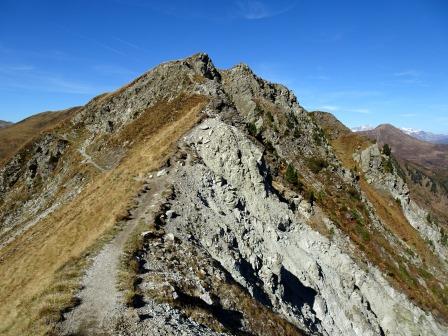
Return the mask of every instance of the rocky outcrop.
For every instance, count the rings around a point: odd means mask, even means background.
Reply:
[[[409,188],[397,172],[397,167],[393,165],[390,157],[381,153],[379,147],[375,144],[354,155],[355,160],[359,163],[362,170],[366,177],[368,183],[372,184],[377,188],[388,192],[394,199],[398,200],[408,221],[421,235],[425,239],[431,242],[436,253],[446,260],[448,257],[448,250],[446,246],[442,241],[442,233],[440,228],[427,220],[428,216],[428,212],[419,207],[415,201],[410,196]],[[385,169],[387,164],[389,172]]]
[[[186,239],[193,237],[243,285],[261,302],[271,307],[311,334],[336,335],[378,335],[382,334],[399,335],[442,335],[446,330],[389,285],[378,270],[371,265],[361,268],[333,241],[327,239],[304,224],[306,215],[298,210],[293,211],[275,195],[266,178],[267,172],[261,151],[235,127],[229,126],[215,118],[207,120],[186,137],[185,144],[198,155],[197,163],[180,169],[174,187],[176,198],[172,201],[171,208],[178,216],[170,220],[167,227],[176,236]]]
[[[159,212],[154,211],[155,203],[150,200],[138,204],[138,212],[129,212],[120,218],[129,225],[123,232],[145,225],[138,249],[130,252],[129,264],[135,277],[130,283],[135,295],[125,306],[121,293],[114,292],[113,309],[107,306],[109,301],[91,299],[97,284],[107,284],[100,293],[107,293],[119,275],[117,262],[126,239],[120,234],[98,254],[92,267],[87,271],[79,297],[85,302],[66,315],[66,335],[75,332],[87,322],[91,306],[107,328],[122,334],[152,334],[217,335],[226,332],[237,335],[259,334],[268,336],[277,334],[344,335],[445,335],[447,328],[403,293],[386,275],[380,261],[366,256],[368,247],[397,264],[397,269],[408,275],[403,265],[409,258],[395,261],[393,247],[401,243],[381,222],[367,196],[361,192],[357,174],[348,167],[344,167],[314,116],[301,107],[294,94],[284,86],[268,82],[255,75],[248,66],[241,64],[224,71],[216,69],[208,56],[201,53],[183,60],[164,63],[117,91],[95,98],[57,129],[45,133],[13,157],[0,171],[1,230],[18,232],[38,222],[63,203],[70,214],[70,201],[87,185],[89,201],[94,199],[105,183],[114,188],[121,182],[126,192],[148,173],[138,160],[146,156],[156,161],[165,154],[157,153],[157,158],[150,156],[155,147],[179,146],[162,169],[147,177],[153,181],[168,176],[169,192],[153,189],[153,197],[163,203]],[[424,221],[426,214],[413,203],[406,186],[394,170],[386,171],[385,157],[375,145],[355,155],[367,180],[399,200],[410,223],[426,238],[432,241],[438,253],[446,253],[441,244],[441,232]],[[167,136],[173,135],[169,122],[178,111],[201,113],[172,141],[151,143],[151,132],[146,130],[156,118]],[[131,174],[119,169],[129,153],[136,154]],[[372,231],[386,239],[384,245],[367,244]],[[109,250],[118,239],[120,243],[113,250],[113,271],[108,268]],[[20,204],[14,199],[27,190],[26,196]],[[349,131],[340,127],[331,139]],[[86,330],[105,331],[102,324]],[[112,318],[101,319],[112,310]],[[177,115],[177,128],[183,119]],[[73,215],[73,223],[77,224],[78,216]]]

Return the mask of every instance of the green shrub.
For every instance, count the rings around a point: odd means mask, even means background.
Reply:
[[[301,135],[299,129],[297,127],[294,129],[294,133],[293,134],[294,138],[299,138]]]
[[[315,203],[316,199],[315,195],[313,190],[308,190],[305,195],[305,197],[312,206]]]
[[[431,183],[431,187],[430,191],[435,194],[436,192],[437,194],[437,185],[434,181],[430,181],[433,183]]]
[[[254,110],[256,116],[260,116],[261,115],[264,113],[263,109],[262,109],[257,105]]]
[[[384,155],[389,156],[391,155],[391,149],[389,145],[388,144],[384,144],[383,146],[383,150],[382,150]]]
[[[317,131],[313,133],[313,139],[315,143],[319,146],[321,146],[323,142],[322,139],[323,139],[323,135],[319,132],[318,133]]]
[[[370,240],[370,234],[367,229],[363,226],[359,224],[357,224],[356,229],[357,232],[360,237],[366,242]]]
[[[276,153],[274,152],[276,152],[275,148],[270,141],[266,140],[265,143],[265,147],[268,152]]]
[[[358,211],[354,209],[354,210],[351,211],[352,216],[359,225],[364,225],[364,220],[361,215]]]
[[[383,161],[383,165],[386,172],[391,173],[393,173],[394,169],[393,168],[392,162],[390,158],[390,156],[388,159]]]
[[[359,192],[352,186],[350,186],[347,191],[351,198],[352,198],[359,201],[361,200],[361,196]]]
[[[297,122],[295,115],[294,115],[291,113],[287,115],[287,126],[289,129],[293,129],[295,126],[295,125]]]
[[[247,126],[247,129],[250,135],[255,136],[257,135],[257,128],[255,124],[253,123],[249,123],[245,126]]]
[[[286,179],[288,183],[295,185],[299,184],[298,183],[298,175],[296,169],[290,164],[288,164],[285,174],[285,179]]]
[[[448,236],[444,230],[442,228],[441,233],[441,241],[442,245],[443,245],[448,247]]]
[[[327,167],[328,167],[328,162],[325,160],[321,158],[311,157],[313,158],[308,159],[308,166],[312,172],[316,174],[320,172],[323,169]]]

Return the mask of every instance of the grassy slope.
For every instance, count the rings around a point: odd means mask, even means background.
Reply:
[[[431,215],[446,232],[448,229],[448,145],[438,145],[416,139],[406,134],[400,130],[390,125],[380,125],[376,129],[360,133],[372,139],[376,140],[380,146],[386,143],[390,145],[395,156],[399,161],[400,165],[406,176],[406,181],[411,191],[412,198],[422,207],[429,210]],[[415,178],[419,176],[424,179]]]
[[[0,251],[0,303],[0,333],[7,335],[29,334],[38,335],[51,331],[52,325],[58,318],[60,309],[73,304],[72,295],[76,288],[76,280],[85,261],[81,258],[117,221],[130,205],[133,197],[141,186],[136,176],[159,168],[174,148],[175,142],[198,121],[200,111],[206,102],[206,98],[199,96],[177,98],[168,104],[159,104],[148,110],[121,133],[123,141],[132,134],[135,144],[115,170],[97,175],[71,203],[62,207],[30,229],[9,245]]]
[[[403,251],[395,251],[397,257],[395,261],[399,263],[400,267],[395,267],[386,260],[381,260],[374,250],[367,250],[371,248],[375,248],[375,244],[365,244],[365,250],[376,264],[389,276],[389,280],[403,291],[412,299],[427,310],[432,310],[438,316],[445,318],[448,314],[447,302],[448,292],[440,290],[440,281],[434,275],[427,271],[432,267],[439,267],[440,262],[420,235],[408,222],[403,213],[401,207],[390,196],[368,184],[361,173],[360,180],[360,187],[373,206],[377,215],[388,230],[411,247],[412,251],[407,253],[416,253],[423,261],[423,266],[419,268],[410,265],[403,259],[399,258]],[[356,164],[352,157],[354,152],[371,144],[368,139],[353,133],[348,133],[333,138],[330,142],[341,162],[348,168],[355,168]],[[430,290],[421,285],[416,278],[423,278]],[[378,239],[377,244],[384,246],[388,242]],[[372,236],[372,241],[380,237]]]
[[[45,112],[29,117],[18,123],[5,127],[0,128],[0,163],[8,159],[27,142],[30,141],[42,132],[50,129],[56,126],[58,123],[74,114],[79,108],[73,108],[67,110],[55,112]]]
[[[381,125],[371,131],[360,132],[372,139],[375,139],[381,146],[386,143],[390,145],[394,154],[397,158],[407,160],[425,168],[433,172],[445,171],[448,164],[448,145],[439,145],[419,140],[408,135],[391,125]]]

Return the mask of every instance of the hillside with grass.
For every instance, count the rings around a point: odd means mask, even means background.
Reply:
[[[32,116],[14,124],[8,123],[0,124],[0,161],[3,162],[12,157],[17,151],[19,149],[28,142],[31,141],[41,133],[54,127],[60,122],[71,115],[76,112],[77,108],[74,108],[63,111],[51,112],[45,112]]]
[[[444,217],[448,215],[442,202],[436,211],[422,203],[402,170],[399,158],[368,138],[352,132],[329,113],[305,111],[294,94],[284,86],[261,79],[244,63],[222,71],[216,68],[207,54],[200,53],[182,60],[163,63],[118,90],[98,96],[84,106],[57,113],[41,114],[0,130],[4,145],[0,170],[0,335],[425,335],[445,335],[448,331],[448,253]]]
[[[358,133],[376,141],[381,146],[387,145],[398,162],[402,176],[406,181],[411,191],[413,198],[423,207],[429,210],[428,217],[430,221],[438,223],[443,228],[444,232],[448,232],[448,217],[447,213],[448,205],[448,145],[444,144],[435,144],[416,139],[391,125],[381,125],[374,129],[369,131]]]

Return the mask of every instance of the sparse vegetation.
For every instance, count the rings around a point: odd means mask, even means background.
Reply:
[[[297,119],[293,113],[289,113],[287,116],[286,124],[287,128],[292,129],[296,126],[297,122]]]
[[[305,193],[305,200],[306,198],[308,202],[312,205],[313,205],[316,200],[317,200],[315,196],[315,194],[313,190],[307,190]]]
[[[248,123],[247,125],[247,129],[250,135],[255,137],[257,134],[257,128],[255,124],[256,123]]]
[[[448,235],[443,228],[442,230],[441,228],[441,242],[443,245],[448,247]]]
[[[349,186],[347,189],[347,191],[351,198],[353,198],[355,200],[360,201],[361,199],[361,194],[353,186]]]
[[[301,135],[298,127],[297,126],[294,130],[293,136],[295,137],[293,138],[300,138]]]
[[[307,162],[308,166],[310,169],[314,174],[318,174],[321,170],[328,167],[328,163],[325,159],[318,157],[310,157]]]
[[[431,309],[437,315],[446,316],[447,310],[444,302],[448,301],[448,293],[440,289],[441,283],[439,278],[430,271],[430,267],[440,267],[439,262],[432,249],[430,244],[422,239],[408,223],[398,202],[394,199],[385,195],[382,191],[377,190],[366,182],[362,173],[357,173],[361,189],[366,197],[372,204],[375,214],[380,218],[386,229],[404,241],[408,246],[412,246],[412,250],[408,248],[401,249],[391,245],[387,239],[371,225],[367,211],[357,199],[350,194],[349,189],[345,189],[349,198],[339,193],[335,195],[331,187],[335,182],[331,180],[332,176],[325,174],[320,174],[316,176],[320,181],[326,185],[326,192],[330,195],[320,204],[329,215],[332,220],[344,232],[349,235],[359,248],[365,252],[370,261],[374,262],[384,273],[389,275],[392,285],[407,294],[412,300],[425,309]],[[357,164],[353,159],[353,153],[373,144],[369,140],[354,133],[342,134],[331,139],[331,143],[338,157],[346,167],[356,168]],[[423,260],[425,266],[422,266],[423,271],[419,271],[403,254],[410,255],[413,259],[415,254]],[[364,225],[359,224],[357,220],[349,222],[346,218],[354,217],[351,212],[354,208],[363,217]],[[390,172],[393,168],[396,173],[400,174],[398,163],[392,155],[383,159],[390,159]],[[434,294],[428,294],[428,289],[416,280],[426,270],[425,276],[430,277],[424,280]]]
[[[390,157],[388,159],[384,159],[383,161],[383,165],[384,169],[387,173],[393,173],[394,171],[392,161]]]
[[[383,154],[387,156],[390,156],[391,154],[391,149],[389,145],[388,144],[384,144],[382,150]]]
[[[313,132],[313,139],[315,143],[319,146],[321,146],[322,145],[324,140],[324,136],[323,132],[319,129]]]
[[[289,164],[288,164],[285,175],[285,178],[289,184],[297,185],[298,183],[298,174],[296,170],[293,165]]]
[[[128,203],[139,189],[141,182],[135,179],[138,174],[157,169],[163,163],[174,148],[176,141],[199,120],[199,112],[208,100],[201,96],[180,96],[168,103],[163,102],[155,105],[146,111],[136,120],[118,133],[113,134],[113,141],[139,140],[138,145],[134,146],[117,168],[105,174],[98,175],[89,168],[81,168],[74,164],[73,168],[78,172],[88,170],[92,177],[92,182],[70,203],[65,205],[21,235],[18,239],[0,250],[0,258],[4,260],[0,265],[0,303],[0,331],[6,335],[41,335],[52,326],[44,324],[45,318],[32,323],[36,311],[41,311],[42,315],[56,311],[56,306],[64,307],[66,300],[51,300],[53,307],[40,309],[42,302],[38,298],[45,296],[45,289],[54,287],[58,282],[56,274],[58,269],[69,263],[72,258],[78,258],[88,249],[116,223],[116,216],[128,207]],[[67,298],[66,293],[60,292],[61,297]]]

